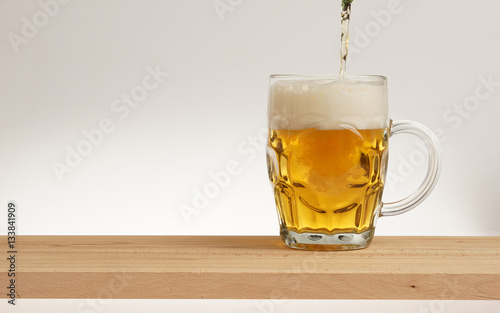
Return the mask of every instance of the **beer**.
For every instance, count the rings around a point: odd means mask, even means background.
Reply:
[[[268,159],[269,176],[274,188],[275,198],[281,222],[287,229],[301,233],[305,232],[340,233],[363,233],[372,229],[375,217],[379,212],[387,162],[387,129],[353,129],[321,130],[311,128],[301,130],[271,129],[269,137],[269,147],[275,152]]]
[[[272,76],[269,97],[269,133],[267,155],[269,178],[272,184],[284,241],[289,246],[307,248],[308,243],[342,244],[343,239],[363,247],[370,241],[382,204],[382,196],[388,157],[387,148],[390,126],[387,109],[386,83],[384,78],[375,77],[335,79],[330,77],[300,76]]]
[[[339,73],[340,78],[344,78],[346,74],[346,67],[348,51],[349,41],[349,28],[351,9],[351,5],[354,0],[343,0],[341,10],[341,37],[340,60],[340,75]]]

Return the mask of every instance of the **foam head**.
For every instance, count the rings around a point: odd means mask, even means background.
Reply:
[[[387,127],[389,119],[388,114],[387,86],[385,77],[379,76],[369,76],[349,77],[341,79],[332,77],[300,76],[278,76],[271,76],[269,95],[269,128],[274,129],[290,129],[295,130],[313,128],[322,130],[343,129],[347,126],[359,129],[374,129]]]

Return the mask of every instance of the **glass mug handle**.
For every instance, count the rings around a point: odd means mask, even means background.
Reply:
[[[417,190],[410,195],[403,199],[395,202],[383,203],[380,216],[392,216],[401,214],[409,211],[417,206],[428,197],[430,193],[434,188],[438,180],[441,169],[441,150],[439,142],[437,138],[433,132],[423,125],[416,122],[404,120],[400,120],[392,123],[390,134],[391,137],[396,134],[404,133],[416,135],[424,142],[429,152],[428,155],[428,168],[426,176]]]

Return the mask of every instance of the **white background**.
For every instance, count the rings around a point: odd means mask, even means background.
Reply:
[[[268,75],[276,73],[337,74],[339,65],[340,0],[246,0],[135,1],[129,0],[17,1],[0,0],[0,114],[0,206],[4,207],[0,222],[6,226],[6,202],[13,200],[19,204],[20,235],[278,235],[278,225],[271,188],[267,177],[263,142],[258,138],[266,127]],[[500,56],[500,2],[491,0],[462,1],[444,0],[354,0],[351,27],[351,51],[348,74],[378,74],[388,76],[391,118],[414,120],[428,126],[439,135],[443,150],[443,168],[440,181],[432,195],[414,211],[398,217],[380,219],[376,235],[433,235],[500,236],[500,206],[495,196],[500,190],[499,140]],[[391,201],[411,193],[427,170],[412,136],[391,139],[389,180],[383,199]],[[431,304],[427,301],[399,302],[397,310],[390,302],[355,302],[359,311],[378,305],[382,311],[414,312]],[[213,191],[204,204],[193,205],[197,192],[214,186],[213,176],[233,164],[239,173],[231,176],[229,183]],[[234,306],[234,311],[253,312],[251,301],[213,301],[200,306],[218,311]],[[103,120],[111,122],[113,131],[102,136],[89,148],[84,133],[94,131]],[[68,150],[86,146],[88,154],[71,166],[66,163]],[[125,117],[123,96],[135,93],[137,106]],[[325,301],[313,304],[326,312],[351,302]],[[275,312],[295,312],[305,301],[277,306]],[[156,81],[147,79],[149,69],[169,73]],[[155,87],[140,95],[144,78]],[[56,174],[54,164],[65,165],[70,172]],[[112,312],[117,300],[103,307],[104,312]],[[500,303],[474,303],[488,309]],[[445,306],[446,311],[456,311],[457,302]],[[167,301],[164,308],[174,308],[179,302]],[[66,302],[74,311],[81,302]],[[142,307],[153,307],[160,302],[144,302]],[[495,82],[488,88],[483,84],[489,80]]]

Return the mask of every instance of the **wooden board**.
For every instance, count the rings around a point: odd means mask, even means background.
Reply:
[[[368,249],[336,252],[295,250],[284,247],[278,237],[154,236],[17,236],[16,277],[17,298],[59,298],[170,299],[374,299],[467,299],[471,300],[500,299],[500,237],[376,237]],[[2,289],[6,287],[8,262],[4,256],[0,261]],[[0,242],[1,247],[7,247],[6,237],[1,237]],[[2,292],[0,297],[6,298],[6,293]]]

